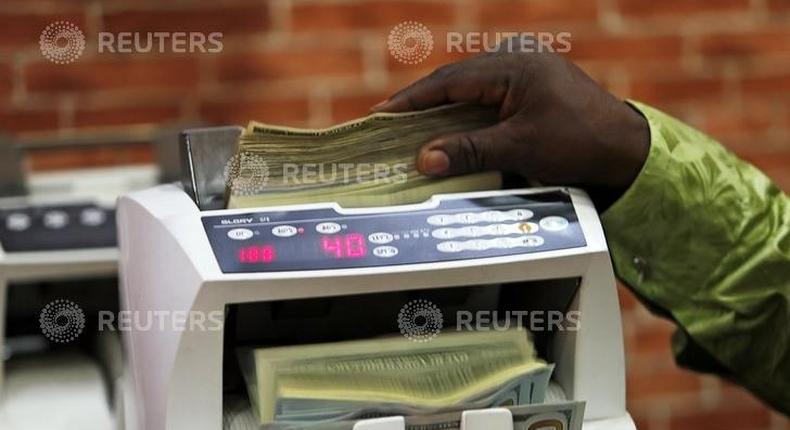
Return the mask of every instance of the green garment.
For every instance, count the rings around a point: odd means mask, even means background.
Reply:
[[[678,364],[700,371],[717,373],[745,387],[785,414],[790,414],[790,353],[787,346],[790,335],[790,199],[760,171],[733,155],[708,136],[657,110],[634,101],[633,106],[647,118],[651,133],[651,147],[647,161],[632,186],[602,217],[616,273],[652,309],[674,320],[680,326],[671,341]]]

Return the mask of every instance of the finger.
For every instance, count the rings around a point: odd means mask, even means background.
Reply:
[[[418,157],[417,167],[421,173],[431,176],[443,176],[493,170],[513,170],[512,159],[517,148],[506,123],[501,123],[488,128],[440,137],[422,148]]]
[[[436,70],[429,75],[413,83],[396,93],[388,99],[372,107],[373,112],[400,112],[426,109],[448,103],[465,102],[474,102],[484,104],[494,104],[502,100],[507,89],[497,67],[491,63],[469,60],[444,66]]]

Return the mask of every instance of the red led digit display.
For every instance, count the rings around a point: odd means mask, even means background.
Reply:
[[[337,259],[356,258],[362,258],[367,254],[367,250],[364,236],[358,233],[352,233],[344,235],[322,236],[321,241],[321,247],[324,253]]]
[[[239,249],[238,254],[238,261],[241,263],[270,263],[276,260],[275,248],[269,245],[250,246]]]

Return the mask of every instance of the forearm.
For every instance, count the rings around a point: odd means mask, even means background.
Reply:
[[[602,217],[617,275],[644,299],[671,315],[690,339],[676,336],[675,353],[682,355],[697,346],[725,369],[728,376],[750,389],[786,413],[790,412],[790,355],[788,348],[790,315],[790,200],[760,171],[737,158],[707,136],[651,108],[634,103],[650,122],[651,148],[647,161],[633,185]],[[692,358],[684,364],[699,368],[704,367]]]

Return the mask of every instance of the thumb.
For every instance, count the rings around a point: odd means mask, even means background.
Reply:
[[[492,170],[506,170],[508,155],[513,149],[512,140],[508,135],[504,124],[500,124],[488,128],[445,136],[436,139],[424,146],[420,151],[417,162],[417,167],[420,172],[429,176],[445,176]]]

